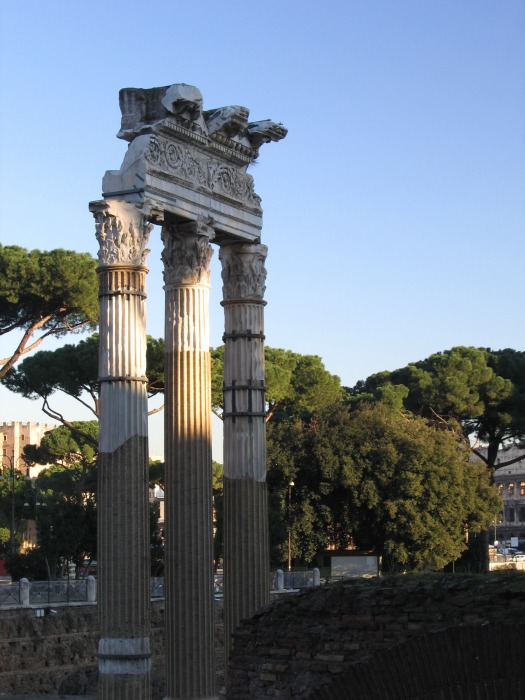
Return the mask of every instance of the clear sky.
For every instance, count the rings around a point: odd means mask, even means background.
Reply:
[[[183,1],[161,0],[149,4],[135,0],[5,0],[0,5],[0,191],[2,195],[1,243],[41,249],[65,248],[97,254],[94,221],[87,203],[100,198],[103,172],[120,167],[127,144],[114,137],[120,126],[118,91],[123,87],[153,87],[185,81],[200,88],[206,109],[237,103],[250,109],[250,120],[274,119],[290,130],[284,141],[262,147],[258,163],[251,169],[264,211],[263,241],[269,248],[267,270],[266,344],[320,357],[347,387],[375,372],[400,367],[456,345],[524,349],[523,274],[525,255],[525,0],[263,0]],[[159,230],[155,228],[150,243],[148,287],[148,334],[163,335],[163,300]],[[47,421],[37,404],[0,389],[0,420]],[[221,280],[216,250],[212,273],[212,346],[220,345],[223,329]],[[162,452],[162,416],[152,421],[151,452]]]

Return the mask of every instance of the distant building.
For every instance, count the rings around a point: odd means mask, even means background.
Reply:
[[[496,469],[494,480],[500,497],[502,501],[502,511],[499,521],[494,524],[494,539],[500,542],[507,541],[515,537],[518,541],[521,548],[525,547],[525,457],[519,461],[508,466],[504,466]],[[525,453],[525,449],[513,449],[503,453],[496,463],[507,461]]]
[[[39,445],[44,434],[54,429],[58,426],[39,423],[25,423],[18,421],[12,422],[5,422],[0,424],[0,445],[3,468],[14,466],[14,468],[23,472],[24,476],[35,476],[45,467],[41,465],[36,465],[33,467],[26,466],[23,457],[23,449],[27,444]]]
[[[28,480],[34,479],[47,465],[27,465],[24,460],[24,446],[29,445],[39,445],[45,433],[56,428],[58,426],[46,424],[14,421],[0,423],[0,442],[2,474],[10,474],[12,468],[17,472],[21,472],[22,476]],[[26,519],[25,524],[22,549],[34,546],[37,542],[36,520]]]

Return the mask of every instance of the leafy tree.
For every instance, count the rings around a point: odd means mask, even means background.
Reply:
[[[350,416],[354,436],[353,460],[359,471],[359,483],[352,491],[355,522],[354,541],[361,548],[373,547],[394,566],[408,567],[413,570],[440,568],[459,557],[466,548],[465,528],[478,531],[490,523],[498,507],[495,491],[491,489],[488,476],[469,461],[470,453],[454,433],[436,429],[424,419],[391,411],[381,406],[363,408]]]
[[[296,417],[285,419],[280,416],[268,425],[267,453],[270,526],[270,559],[273,566],[283,566],[288,557],[288,535],[291,541],[291,554],[293,559],[310,562],[318,550],[326,548],[327,536],[324,524],[312,504],[320,505],[324,496],[316,486],[312,488],[305,476],[309,464],[308,419]]]
[[[164,353],[165,347],[163,338],[155,339],[148,335],[147,340],[146,358],[148,382],[148,395],[151,397],[155,395],[164,393]]]
[[[94,417],[98,417],[99,411],[98,354],[99,337],[95,334],[75,344],[67,344],[53,351],[40,351],[22,361],[18,367],[11,370],[3,380],[3,384],[12,391],[32,400],[39,398],[42,400],[42,412],[74,431],[80,428],[51,406],[53,393],[60,392],[76,400],[91,411]],[[147,337],[147,370],[152,379],[148,384],[148,395],[152,396],[163,391],[163,353],[164,343],[162,339],[157,340]],[[154,413],[162,409],[155,409],[150,413]]]
[[[294,556],[310,561],[313,553],[329,546],[344,547],[352,543],[360,549],[373,550],[382,556],[385,565],[416,570],[439,568],[458,558],[465,548],[465,527],[475,530],[489,523],[498,507],[496,495],[489,483],[487,473],[469,462],[469,452],[453,432],[437,429],[423,418],[399,412],[381,404],[365,405],[353,410],[334,404],[306,419],[274,424],[269,431],[269,484],[285,503],[287,483],[293,479],[292,524]]]
[[[14,483],[12,480],[11,466],[4,460],[1,467],[0,482],[0,558],[11,551],[11,529],[14,524],[13,539],[13,543],[16,550],[21,545],[23,530],[23,524],[22,505],[24,501],[24,479],[21,471],[15,468],[13,472],[14,476]]]
[[[25,445],[24,450],[24,458],[27,464],[37,463],[42,465],[55,464],[62,466],[81,463],[89,465],[95,461],[97,455],[98,421],[80,421],[74,422],[69,426],[60,426],[44,434],[39,445]]]
[[[79,567],[85,559],[96,559],[96,523],[95,478],[86,480],[85,465],[79,464],[66,466],[53,466],[41,472],[37,478],[35,489],[31,494],[34,498],[32,504],[34,511],[34,518],[37,523],[37,536],[38,548],[48,562],[51,578],[55,578],[67,562],[72,561]],[[95,471],[95,463],[91,468]]]
[[[88,254],[59,249],[49,251],[27,250],[18,246],[4,246],[0,244],[0,336],[13,332],[22,333],[10,355],[0,359],[0,378],[4,377],[22,356],[36,348],[47,336],[59,337],[95,326],[99,315],[98,286],[96,271],[97,261]]]
[[[165,467],[164,463],[159,460],[150,460],[149,465],[149,487],[153,489],[155,485],[159,485],[163,490],[165,486]]]
[[[37,463],[51,466],[41,471],[37,478],[25,483],[25,518],[34,520],[37,525],[37,549],[45,561],[49,577],[55,577],[69,560],[79,566],[85,558],[96,559],[96,498],[97,476],[97,443],[98,421],[73,422],[70,427],[60,426],[44,435],[39,445],[27,445],[24,449],[24,457],[27,464]]]
[[[291,413],[311,412],[340,399],[342,394],[339,378],[326,370],[320,357],[300,354],[285,350],[265,347],[265,371],[267,411],[267,422],[278,412]],[[212,368],[212,409],[220,418],[223,408],[223,379],[224,345],[211,350]]]
[[[498,457],[510,444],[518,444],[525,439],[525,353],[509,349],[494,351],[488,349],[459,346],[394,371],[375,374],[349,391],[350,402],[354,405],[364,402],[382,401],[386,395],[396,395],[398,400],[403,400],[404,408],[461,432],[467,444],[474,440],[473,451],[493,471]],[[524,454],[512,460],[499,462],[501,466],[523,459]],[[482,443],[487,445],[486,451],[478,449]]]
[[[30,580],[45,580],[51,578],[51,573],[44,553],[38,548],[33,548],[22,552],[18,552],[13,555],[9,554],[6,557],[6,566],[11,576],[13,581],[17,581],[24,577]]]

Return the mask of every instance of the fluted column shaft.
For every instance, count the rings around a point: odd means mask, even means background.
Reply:
[[[162,232],[166,307],[165,344],[165,582],[166,602],[166,698],[172,700],[180,698],[215,698],[212,506],[211,451],[211,380],[209,342],[209,264],[212,253],[209,241],[214,231],[194,222],[182,226],[164,227]]]
[[[254,244],[233,244],[220,247],[220,259],[222,263],[223,303],[225,313],[224,394],[224,582],[225,644],[227,657],[231,643],[231,635],[241,619],[250,617],[269,600],[269,550],[266,475],[265,384],[264,375],[264,291],[266,246]]]
[[[150,671],[150,594],[147,407],[146,378],[145,258],[147,253],[146,246],[151,228],[141,213],[132,205],[121,202],[97,202],[89,206],[96,219],[99,248],[99,294],[100,298],[99,361],[100,398],[98,492],[98,605],[100,636],[98,651],[99,659],[99,680],[97,697],[101,700],[149,700],[151,696]]]

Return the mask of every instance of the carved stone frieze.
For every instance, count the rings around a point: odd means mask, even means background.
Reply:
[[[95,218],[96,226],[96,235],[99,245],[98,257],[101,266],[124,265],[135,267],[144,267],[147,254],[150,252],[146,247],[153,227],[147,220],[145,215],[132,204],[118,201],[91,202],[90,209]]]
[[[263,245],[233,244],[234,245],[221,246],[219,255],[222,265],[223,295],[224,301],[249,300],[262,301],[264,296],[266,275],[265,261],[267,253],[267,247]]]
[[[253,177],[241,171],[237,168],[216,158],[206,156],[194,148],[183,143],[178,143],[164,137],[155,135],[150,138],[149,148],[145,156],[148,163],[155,168],[170,173],[190,182],[193,186],[202,190],[208,190],[216,195],[220,194],[232,199],[243,202],[249,206],[260,207],[261,199],[254,191]]]
[[[209,285],[210,279],[210,263],[213,253],[210,241],[214,234],[213,229],[201,222],[193,222],[183,225],[167,225],[163,227],[161,235],[164,246],[162,257],[164,264],[164,281],[167,286],[194,285]]]
[[[236,105],[203,111],[203,97],[196,87],[181,83],[152,89],[126,88],[120,91],[121,128],[117,136],[128,141],[129,145],[120,169],[107,171],[103,179],[103,197],[133,202],[148,214],[149,220],[159,223],[165,220],[194,220],[198,217],[213,216],[215,223],[216,241],[259,242],[262,225],[261,200],[254,190],[253,178],[246,170],[257,158],[262,144],[281,140],[288,132],[282,125],[272,121],[248,122],[249,109]]]

